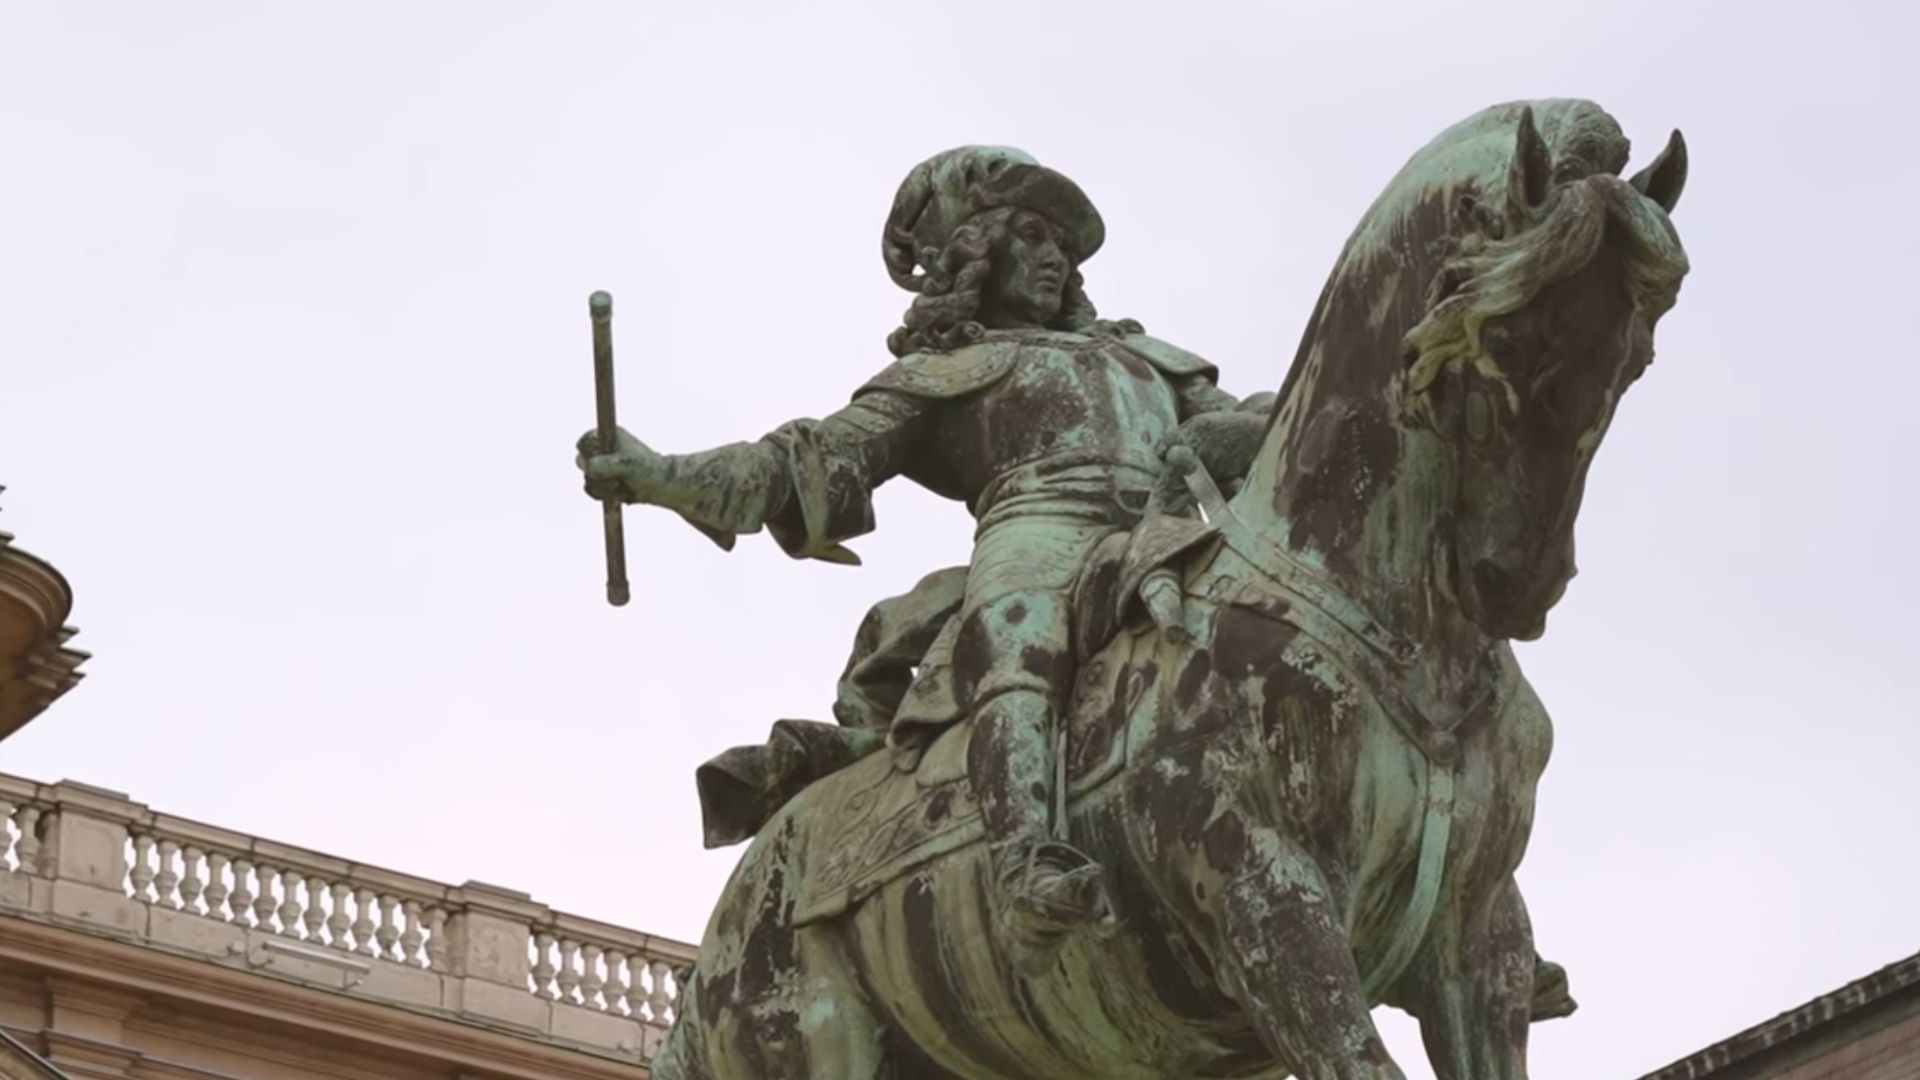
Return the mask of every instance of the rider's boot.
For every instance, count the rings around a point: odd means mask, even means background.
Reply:
[[[1049,829],[1055,774],[1050,702],[1042,693],[1022,688],[995,696],[977,709],[969,758],[970,773],[988,833],[995,911],[1019,965],[1030,971],[1042,967],[1073,932],[1110,923],[1113,915],[1101,866],[1078,849],[1052,838]]]

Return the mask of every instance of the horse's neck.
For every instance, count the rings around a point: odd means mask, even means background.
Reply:
[[[1402,425],[1391,414],[1385,388],[1335,387],[1319,383],[1295,388],[1300,403],[1284,410],[1268,435],[1254,469],[1232,505],[1236,516],[1347,599],[1398,646],[1437,659],[1440,681],[1474,678],[1488,641],[1461,616],[1449,593],[1447,574],[1455,472],[1451,451],[1439,434]]]

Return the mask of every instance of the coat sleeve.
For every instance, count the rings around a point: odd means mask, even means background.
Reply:
[[[827,418],[794,420],[755,442],[734,444],[698,453],[666,456],[659,497],[649,500],[673,510],[726,545],[732,536],[757,532],[764,526],[791,556],[854,564],[859,559],[840,542],[873,530],[872,491],[903,470],[926,411],[926,403],[914,396],[888,391],[869,391]]]
[[[771,505],[767,526],[775,539],[790,556],[858,564],[858,558],[840,542],[874,530],[873,491],[905,470],[924,422],[928,402],[914,396],[885,390],[865,392],[844,408],[820,421],[801,420],[784,425],[764,440],[780,459],[785,498]]]

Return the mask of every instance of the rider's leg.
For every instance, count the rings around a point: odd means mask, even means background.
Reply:
[[[1055,738],[1053,711],[1045,696],[1021,689],[1002,694],[986,702],[976,714],[969,764],[980,799],[1005,925],[1017,944],[1036,963],[1065,933],[1103,919],[1110,912],[1100,869],[1089,857],[1051,835],[1052,799],[1055,789],[1054,754],[1042,750]]]
[[[1027,961],[1039,963],[1066,933],[1106,918],[1109,908],[1100,869],[1091,859],[1054,836],[1059,733],[1075,669],[1068,594],[1087,552],[1111,530],[1073,520],[1010,521],[985,530],[977,541],[953,664],[956,685],[975,725],[969,756],[969,775],[981,805],[1003,921]]]

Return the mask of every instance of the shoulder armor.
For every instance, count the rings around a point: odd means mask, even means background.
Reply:
[[[1143,333],[1125,335],[1121,340],[1125,345],[1151,363],[1164,374],[1173,377],[1203,375],[1210,381],[1217,382],[1218,370],[1216,366],[1195,354]]]
[[[1010,371],[1017,351],[1004,345],[976,344],[949,353],[916,353],[899,360],[861,387],[855,396],[882,390],[894,391],[916,397],[940,400],[959,397],[982,390],[996,382]]]

